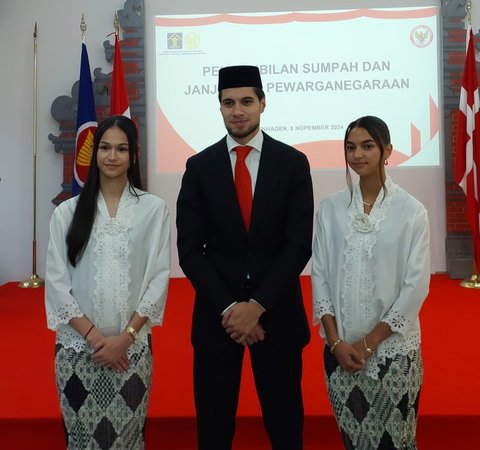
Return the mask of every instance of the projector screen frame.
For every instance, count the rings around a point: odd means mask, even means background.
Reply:
[[[147,142],[149,151],[148,174],[148,187],[155,193],[166,200],[172,215],[172,221],[175,222],[175,203],[181,181],[182,174],[168,173],[153,181],[155,164],[152,160],[152,147],[156,147],[155,125],[156,109],[155,80],[155,64],[151,56],[154,49],[153,15],[167,15],[233,13],[272,11],[292,11],[291,2],[281,1],[273,1],[255,2],[249,1],[241,3],[230,1],[200,1],[188,0],[177,5],[160,2],[145,2],[146,38],[145,43],[146,53],[147,131]],[[412,168],[412,175],[408,176],[398,168],[389,168],[389,173],[394,181],[398,183],[425,204],[429,212],[432,234],[432,272],[442,272],[446,269],[445,250],[446,222],[445,217],[445,189],[444,134],[443,127],[440,126],[440,165],[436,167],[424,167],[420,177],[417,168]],[[441,22],[441,1],[428,1],[380,2],[362,2],[362,8],[376,7],[415,6],[436,6],[438,10],[437,30],[438,34],[439,87],[438,104],[440,124],[444,124],[443,109],[443,85],[441,77],[442,69],[442,44],[443,40]],[[345,187],[344,171],[333,169],[323,169],[319,171],[312,171],[315,193],[316,206],[322,197]],[[330,2],[302,1],[295,3],[295,10],[344,9],[358,9],[358,1],[338,1],[333,9]],[[172,226],[172,276],[184,276],[178,265],[175,243],[176,239],[176,229]],[[218,140],[221,136],[212,135],[211,142]],[[411,187],[411,179],[415,179],[416,185]],[[304,272],[309,273],[309,265]],[[220,112],[217,120],[221,122]],[[395,143],[395,135],[391,139]]]

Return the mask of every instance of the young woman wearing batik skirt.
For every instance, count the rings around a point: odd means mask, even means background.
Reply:
[[[420,345],[419,311],[428,292],[430,275],[428,217],[424,206],[385,175],[385,167],[392,152],[388,127],[382,120],[371,116],[365,116],[351,123],[346,132],[344,146],[348,188],[322,200],[317,214],[312,269],[314,323],[320,323],[320,333],[326,344],[324,350],[325,376],[331,404],[340,430],[345,448],[351,450],[397,449],[416,450],[416,429],[419,397],[422,380],[422,363]],[[349,168],[359,176],[359,182],[353,185]]]
[[[162,323],[170,271],[170,219],[165,203],[157,197],[141,190],[138,156],[137,131],[134,122],[124,116],[113,116],[102,122],[94,134],[92,158],[87,180],[81,194],[60,204],[54,212],[51,220],[46,272],[46,307],[48,327],[56,332],[55,375],[68,449],[144,449],[144,430],[152,377],[151,327]]]

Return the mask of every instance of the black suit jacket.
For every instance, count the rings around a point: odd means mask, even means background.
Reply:
[[[190,158],[187,162],[177,203],[177,241],[180,265],[196,290],[192,329],[192,342],[195,347],[214,352],[223,348],[231,339],[221,325],[221,312],[234,302],[253,298],[267,310],[260,319],[267,338],[286,348],[301,347],[308,343],[310,334],[302,298],[299,276],[311,256],[313,216],[313,191],[308,161],[303,153],[264,134],[264,139],[254,194],[250,230],[246,232],[236,194],[230,159],[225,138]]]

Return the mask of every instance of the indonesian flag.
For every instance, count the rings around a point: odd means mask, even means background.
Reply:
[[[480,209],[479,198],[480,176],[480,121],[479,106],[480,106],[478,85],[473,32],[469,23],[466,34],[467,48],[460,99],[458,121],[457,143],[455,154],[455,163],[454,174],[455,180],[463,190],[466,196],[466,205],[467,219],[471,227],[473,244],[473,252],[477,270],[480,265]]]
[[[115,40],[114,57],[111,90],[110,115],[123,115],[131,118],[124,72],[118,35],[116,33]]]

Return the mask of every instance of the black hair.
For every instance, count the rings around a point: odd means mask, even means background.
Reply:
[[[96,216],[98,194],[100,187],[100,177],[97,162],[97,153],[100,142],[104,134],[108,129],[116,127],[123,131],[127,137],[129,152],[130,166],[127,172],[127,176],[130,192],[138,197],[134,188],[142,189],[142,186],[138,154],[138,133],[136,125],[130,118],[120,115],[116,115],[107,118],[101,122],[95,132],[93,139],[92,154],[89,170],[85,184],[79,196],[73,217],[66,238],[68,258],[74,268],[82,256],[88,243]]]

